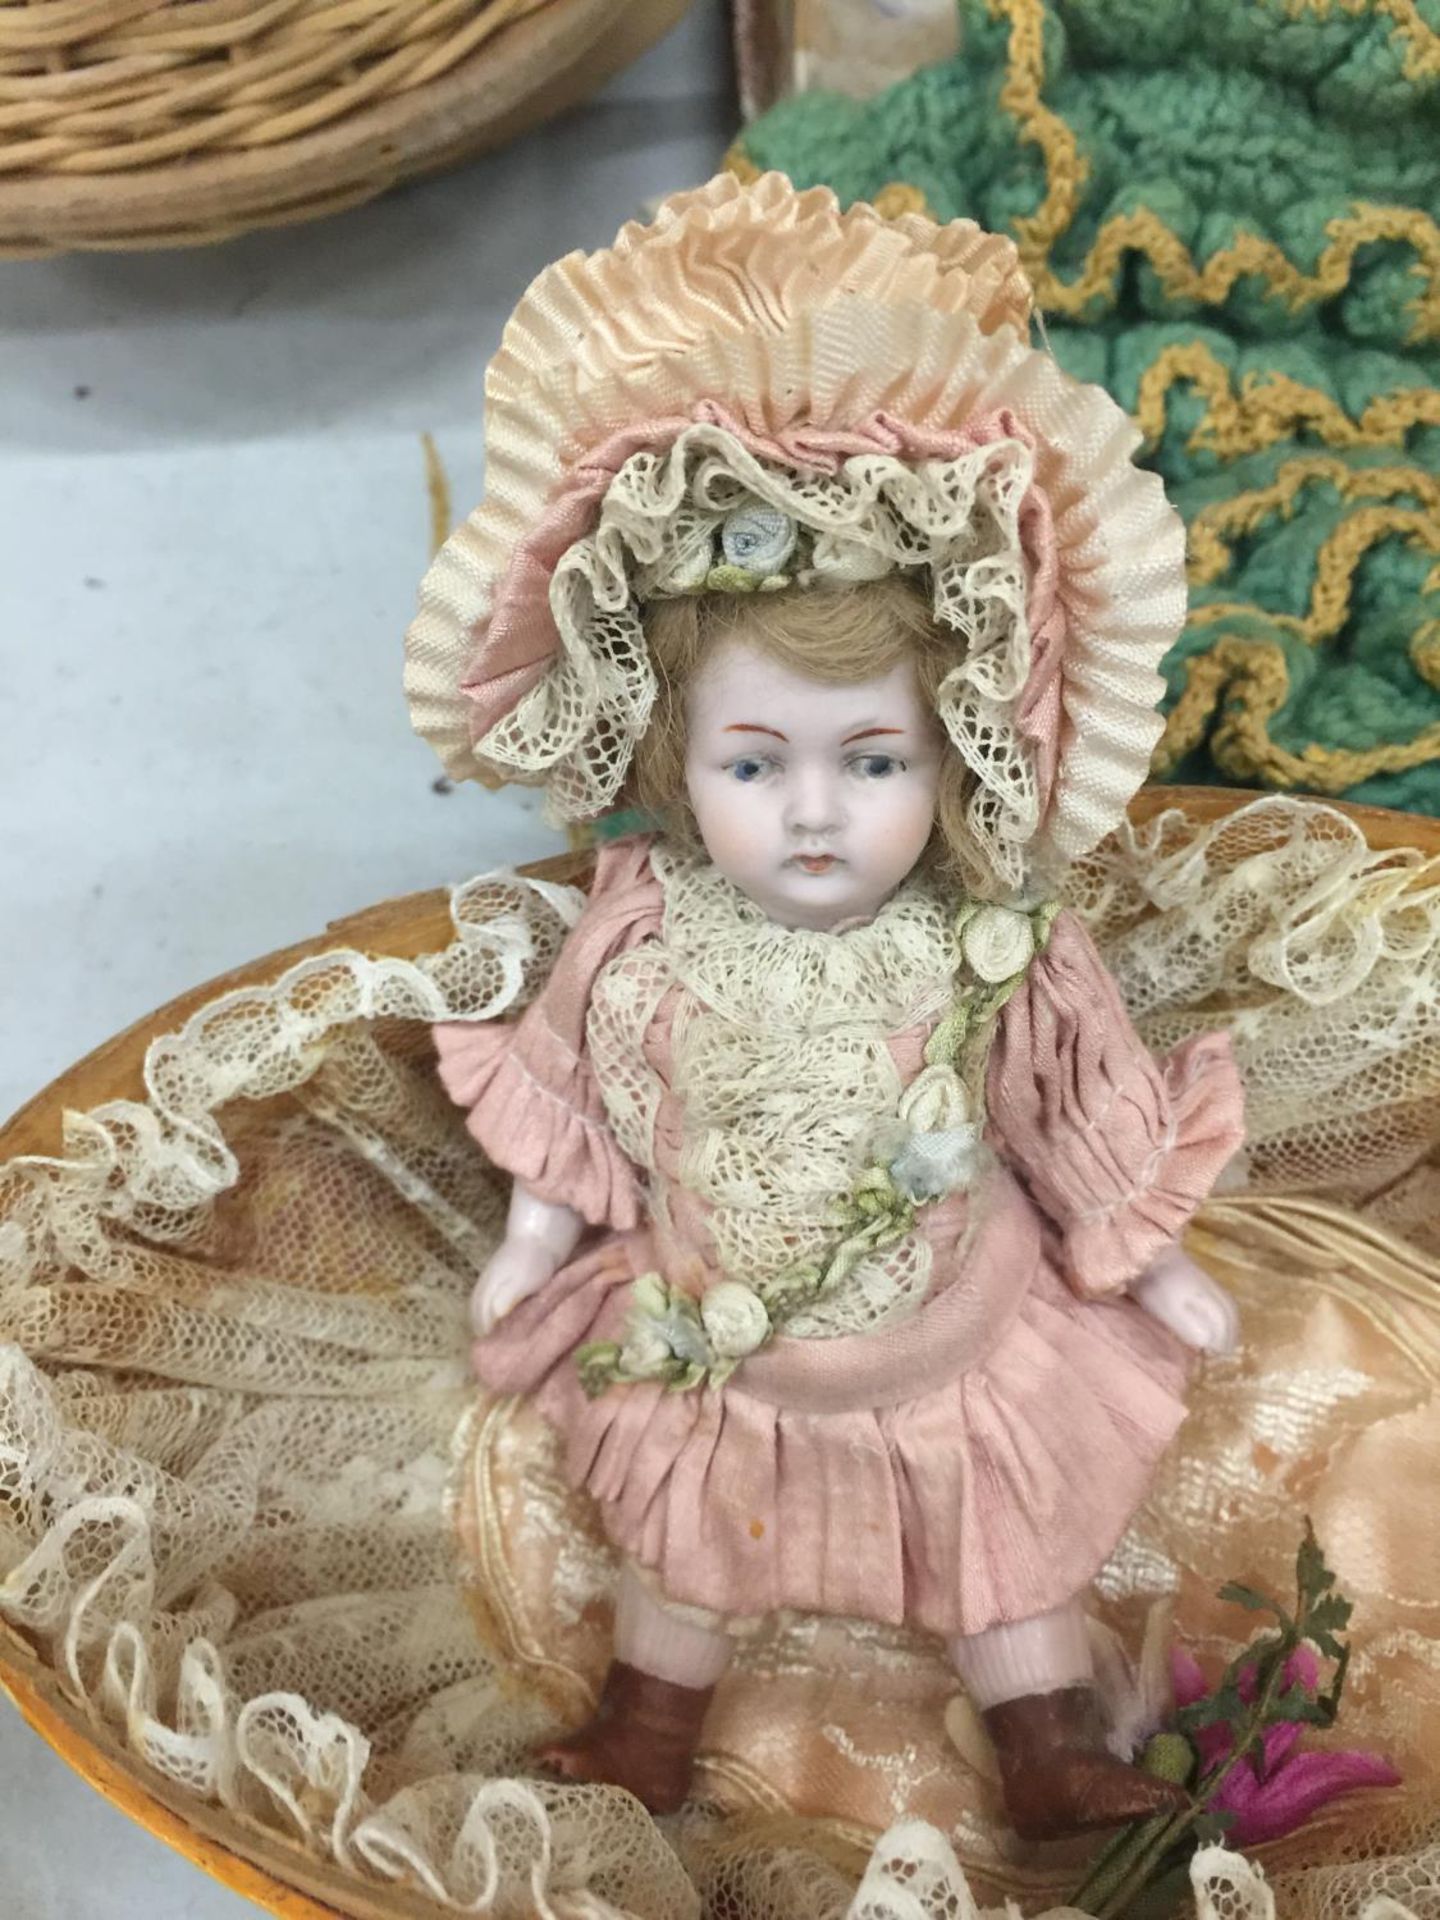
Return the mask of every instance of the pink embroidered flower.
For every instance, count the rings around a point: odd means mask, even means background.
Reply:
[[[1216,1811],[1233,1815],[1225,1836],[1225,1845],[1238,1848],[1272,1840],[1299,1828],[1330,1800],[1355,1789],[1399,1784],[1400,1774],[1381,1755],[1355,1750],[1297,1751],[1304,1727],[1302,1722],[1285,1721],[1269,1725],[1263,1732],[1263,1761],[1252,1755],[1232,1768],[1209,1804]],[[1172,1650],[1172,1673],[1176,1703],[1183,1708],[1205,1697],[1207,1688],[1199,1665],[1186,1650]],[[1192,1734],[1205,1771],[1225,1760],[1234,1748],[1232,1729],[1216,1723]],[[1303,1645],[1288,1660],[1283,1678],[1286,1686],[1299,1685],[1312,1696],[1318,1687],[1319,1663],[1312,1649]],[[1254,1698],[1254,1669],[1240,1677],[1241,1696]]]

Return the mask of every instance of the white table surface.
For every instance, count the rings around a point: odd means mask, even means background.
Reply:
[[[677,30],[587,107],[500,153],[332,220],[194,251],[0,264],[0,974],[0,1116],[97,1044],[174,995],[379,899],[558,850],[531,796],[433,790],[439,763],[409,731],[400,686],[401,639],[428,555],[429,512],[420,435],[434,434],[462,515],[481,492],[482,370],[525,283],[555,255],[603,245],[650,198],[713,173],[734,127],[721,0],[699,0]],[[257,1912],[114,1811],[0,1704],[0,1913],[11,1920],[224,1920]]]

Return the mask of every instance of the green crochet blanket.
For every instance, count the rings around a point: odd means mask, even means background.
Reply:
[[[817,93],[790,99],[747,129],[730,162],[739,172],[772,168],[892,212],[918,206],[942,220],[965,214],[1018,240],[1057,356],[1075,375],[1102,383],[1134,416],[1190,532],[1191,614],[1166,664],[1168,725],[1154,768],[1160,777],[1301,789],[1440,814],[1440,226],[1440,0],[961,0],[961,53],[865,103]]]

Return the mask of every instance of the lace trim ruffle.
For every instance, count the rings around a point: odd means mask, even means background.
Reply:
[[[828,1022],[838,1006],[882,1032],[894,1030],[947,1004],[957,963],[953,904],[919,877],[907,881],[868,922],[832,934],[777,926],[706,858],[656,843],[649,856],[664,893],[663,937],[676,978],[710,1008],[739,1024],[773,1030]]]
[[[615,800],[650,716],[657,691],[639,612],[644,599],[692,590],[703,573],[722,521],[738,507],[760,502],[792,517],[814,536],[807,579],[856,584],[904,568],[929,569],[937,618],[957,636],[956,663],[940,689],[939,718],[975,781],[968,822],[982,860],[1003,886],[1018,889],[1025,879],[1025,850],[1039,828],[1040,802],[1033,752],[1020,731],[1018,707],[1033,662],[1020,513],[1034,474],[1033,450],[1019,438],[1001,437],[952,459],[910,464],[884,454],[853,456],[832,474],[804,473],[757,459],[726,429],[704,422],[687,428],[663,453],[644,449],[625,460],[606,493],[594,531],[573,543],[557,563],[549,600],[562,650],[549,672],[477,744],[477,755],[504,777],[548,777],[551,808],[562,819],[590,818]]]

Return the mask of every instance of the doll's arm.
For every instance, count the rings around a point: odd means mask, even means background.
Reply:
[[[589,902],[566,939],[539,993],[515,1021],[453,1021],[433,1028],[441,1081],[453,1100],[467,1110],[466,1126],[491,1162],[527,1190],[535,1204],[549,1203],[561,1218],[573,1212],[592,1225],[628,1230],[642,1217],[638,1175],[611,1131],[601,1087],[588,1055],[587,1016],[596,979],[609,960],[652,934],[659,924],[660,889],[648,866],[647,842],[616,842],[601,851]],[[548,1240],[513,1217],[505,1243],[526,1246],[525,1268],[535,1270],[538,1247]],[[518,1254],[505,1253],[505,1263],[519,1279]],[[551,1272],[574,1244],[573,1234],[550,1268]],[[527,1288],[507,1298],[511,1306]]]
[[[1064,912],[1055,922],[1049,943],[1001,1014],[986,1082],[989,1117],[994,1143],[1057,1231],[1057,1257],[1068,1282],[1080,1297],[1095,1298],[1133,1290],[1141,1305],[1185,1337],[1202,1330],[1193,1313],[1204,1312],[1206,1334],[1221,1332],[1209,1286],[1203,1310],[1194,1267],[1175,1247],[1191,1216],[1210,1191],[1243,1140],[1243,1095],[1226,1035],[1202,1034],[1185,1041],[1163,1062],[1152,1057],[1135,1031],[1116,986],[1078,919]]]
[[[470,1303],[471,1324],[478,1338],[486,1335],[510,1310],[537,1291],[553,1276],[577,1243],[585,1224],[581,1214],[567,1205],[542,1199],[517,1179],[513,1187],[505,1235],[475,1284]]]
[[[1141,1308],[1190,1347],[1207,1353],[1228,1354],[1234,1351],[1239,1341],[1239,1316],[1232,1297],[1177,1244],[1164,1249],[1126,1290]]]

